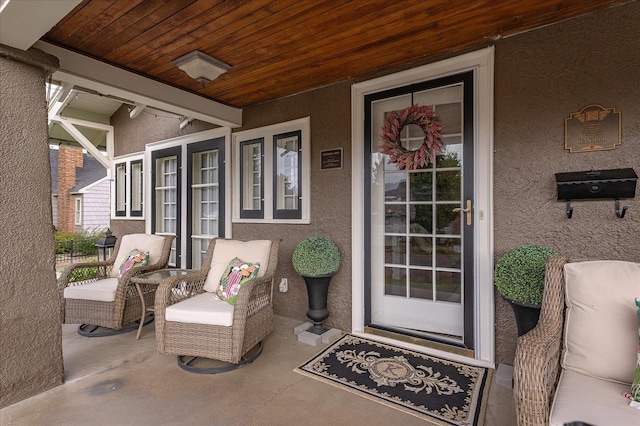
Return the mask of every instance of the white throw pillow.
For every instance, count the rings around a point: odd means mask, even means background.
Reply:
[[[640,264],[621,261],[593,261],[587,262],[567,263],[564,268],[565,280],[566,319],[564,335],[564,348],[561,367],[593,377],[628,384],[634,380],[638,340],[637,319],[633,298],[640,294]]]
[[[259,263],[260,267],[257,276],[260,277],[264,275],[267,269],[271,245],[271,240],[264,240],[244,241],[220,239],[216,241],[212,258],[211,268],[207,276],[203,289],[208,292],[215,292],[220,282],[221,277],[230,261],[236,257],[242,259],[246,262],[255,263]]]

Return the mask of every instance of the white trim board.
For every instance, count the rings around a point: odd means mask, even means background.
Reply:
[[[474,141],[475,163],[474,189],[475,195],[474,217],[475,229],[474,242],[476,251],[474,286],[476,298],[474,309],[475,315],[475,349],[474,362],[491,366],[495,361],[495,350],[493,280],[493,106],[494,47],[490,47],[401,72],[352,85],[352,283],[352,332],[357,335],[364,332],[364,313],[365,307],[364,276],[360,273],[365,267],[364,251],[365,219],[363,186],[364,182],[364,97],[369,94],[475,69],[474,119],[476,137]],[[419,349],[438,356],[442,353],[426,348]],[[403,346],[407,344],[394,342]]]
[[[43,41],[38,41],[33,46],[58,58],[60,63],[60,69],[53,74],[53,79],[96,91],[104,95],[110,95],[120,98],[129,100],[136,104],[144,105],[221,126],[225,126],[234,128],[242,126],[242,110],[237,108],[224,105],[220,103],[176,88],[71,51]]]

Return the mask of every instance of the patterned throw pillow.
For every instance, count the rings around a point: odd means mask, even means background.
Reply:
[[[220,282],[213,297],[217,300],[225,300],[232,305],[234,305],[240,288],[247,281],[257,276],[259,268],[259,262],[253,263],[245,262],[236,257],[230,261],[230,262],[222,275]]]
[[[637,360],[637,364],[636,369],[635,378],[632,384],[631,391],[631,396],[635,402],[640,403],[640,341],[638,347]],[[640,336],[640,298],[635,298],[635,304],[637,309],[638,323],[638,330]]]
[[[144,266],[148,264],[150,256],[149,252],[144,252],[137,249],[134,249],[129,252],[124,260],[120,266],[118,276],[120,278],[129,270],[133,268],[138,267]]]

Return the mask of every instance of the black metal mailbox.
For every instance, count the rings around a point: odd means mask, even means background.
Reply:
[[[622,168],[624,169],[595,170],[579,172],[555,173],[558,196],[558,200],[602,199],[610,199],[635,198],[636,184],[638,177],[632,168]]]

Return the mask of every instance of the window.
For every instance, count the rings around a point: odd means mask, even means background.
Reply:
[[[240,178],[240,195],[241,205],[240,218],[262,218],[264,215],[264,208],[263,187],[264,185],[262,167],[263,169],[263,153],[264,138],[240,142],[240,162],[242,170]]]
[[[115,182],[113,188],[115,209],[112,216],[114,218],[134,218],[138,219],[143,217],[144,190],[143,165],[142,154],[137,154],[130,156],[122,157],[115,159]]]
[[[301,153],[301,130],[289,133],[273,136],[273,167],[275,172],[273,181],[274,203],[273,210],[275,219],[301,219],[301,213],[300,202],[301,196],[300,187],[301,175],[300,161]]]
[[[140,217],[142,216],[143,206],[143,173],[142,160],[137,160],[130,163],[131,176],[130,181],[130,195],[131,199],[130,202],[131,206],[130,211],[130,215]]]
[[[77,196],[75,197],[74,198],[74,224],[77,225],[82,225],[82,198],[81,196]]]
[[[127,163],[121,163],[116,165],[116,179],[115,184],[116,190],[115,192],[116,216],[126,216],[126,169]]]
[[[310,118],[301,119],[260,128],[234,133],[235,174],[233,183],[235,207],[233,221],[240,223],[262,222],[279,223],[309,223],[310,155],[304,153],[310,152]]]

